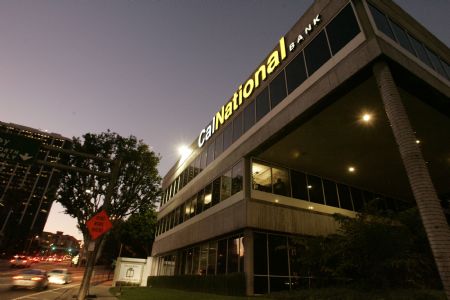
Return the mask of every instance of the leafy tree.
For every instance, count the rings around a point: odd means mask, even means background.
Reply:
[[[108,211],[109,216],[113,220],[113,224],[135,213],[154,209],[155,203],[160,194],[160,177],[157,170],[157,165],[160,159],[148,146],[134,136],[124,137],[109,131],[98,134],[88,133],[79,138],[73,137],[73,150],[84,153],[92,154],[99,157],[110,159],[121,159],[121,165],[117,183],[114,187],[114,191]],[[86,224],[89,219],[102,208],[109,181],[109,177],[103,177],[71,171],[67,171],[63,176],[56,200],[65,207],[65,213],[77,219],[78,226],[82,233],[86,246],[90,239]],[[73,156],[69,159],[69,165],[99,172],[110,172],[111,164],[112,163]]]

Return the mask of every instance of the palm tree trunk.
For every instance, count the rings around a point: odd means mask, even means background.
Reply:
[[[391,126],[410,184],[429,242],[434,258],[447,298],[450,299],[450,230],[432,182],[430,175],[418,144],[416,144],[416,138],[397,88],[387,63],[382,60],[374,64],[373,70],[378,86],[387,116]]]

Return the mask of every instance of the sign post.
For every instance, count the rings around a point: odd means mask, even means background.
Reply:
[[[41,142],[32,139],[3,132],[0,132],[0,160],[4,160],[17,163],[30,163],[34,161],[37,156],[39,152]]]

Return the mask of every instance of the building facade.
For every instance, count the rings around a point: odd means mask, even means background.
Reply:
[[[42,233],[59,184],[60,171],[52,167],[42,165],[35,163],[36,159],[48,162],[61,162],[61,154],[41,147],[33,163],[19,163],[0,157],[0,249],[2,254],[9,255],[28,251],[34,240]],[[66,149],[71,147],[71,140],[58,134],[45,132],[35,129],[15,124],[0,122],[0,134],[11,136],[23,137],[34,143],[43,144]]]
[[[258,294],[303,286],[308,279],[297,263],[294,237],[325,235],[336,232],[338,226],[332,215],[336,213],[353,217],[368,203],[375,203],[381,209],[399,210],[419,203],[420,197],[412,179],[421,177],[408,169],[408,155],[403,152],[402,133],[408,133],[406,141],[421,158],[439,200],[447,207],[450,196],[450,82],[450,50],[392,1],[348,0],[317,0],[285,36],[281,37],[274,49],[220,109],[191,145],[191,152],[176,163],[163,179],[164,193],[158,217],[158,229],[151,254],[158,260],[154,275],[172,275],[195,274],[203,276],[241,272],[245,274],[247,294]],[[404,107],[403,117],[413,129],[397,128],[396,115],[391,112],[391,98],[400,99]]]

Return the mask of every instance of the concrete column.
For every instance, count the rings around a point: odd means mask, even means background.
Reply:
[[[253,231],[250,229],[245,229],[244,232],[243,242],[244,246],[244,267],[246,286],[246,295],[251,297],[254,293],[254,268],[253,264],[254,258],[254,244]]]
[[[441,279],[442,283],[448,299],[450,299],[450,229],[448,225],[442,208],[433,184],[427,167],[420,148],[416,142],[416,138],[396,85],[387,63],[383,61],[379,61],[374,64],[373,70],[378,86],[387,116],[391,126],[410,184],[432,251]]]

